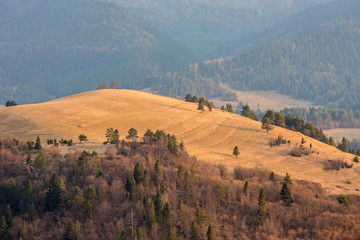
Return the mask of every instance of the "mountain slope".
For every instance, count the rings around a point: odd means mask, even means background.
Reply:
[[[330,0],[280,0],[276,1],[266,0],[251,1],[243,0],[207,0],[187,1],[165,0],[134,0],[130,1],[126,0],[112,0],[120,3],[130,10],[143,17],[159,29],[180,42],[189,48],[203,59],[207,57],[213,57],[213,52],[219,45],[232,39],[243,38],[254,32],[267,29],[277,22],[300,11],[322,3],[328,2]]]
[[[195,85],[187,91],[200,91],[205,82],[212,82],[211,89],[204,88],[203,94],[211,98],[214,92],[219,92],[220,82],[224,82],[239,90],[270,90],[297,98],[309,101],[316,105],[322,105],[333,108],[346,108],[360,101],[358,92],[360,88],[359,74],[360,64],[360,18],[357,14],[360,10],[360,2],[352,0],[345,1],[338,1],[316,8],[319,12],[319,17],[315,16],[315,10],[310,10],[293,18],[289,18],[289,22],[277,27],[270,35],[262,37],[266,40],[276,39],[257,48],[248,53],[233,57],[209,61],[183,70],[179,70],[174,73],[157,77],[159,81],[153,81],[153,89],[165,95],[183,90],[183,81],[188,86]],[[300,30],[294,30],[295,26],[300,26]],[[166,83],[172,82],[171,86]],[[339,7],[344,4],[344,8]]]
[[[143,87],[136,81],[145,75],[165,72],[186,65],[193,60],[193,55],[186,49],[180,46],[174,41],[157,30],[142,19],[116,4],[103,1],[68,0],[60,1],[30,0],[25,2],[18,0],[13,1],[5,0],[0,2],[0,103],[13,98],[19,103],[27,103],[46,100],[87,90],[93,89],[101,82],[109,82],[116,79],[123,87]]]
[[[0,109],[0,138],[11,135],[27,140],[40,136],[44,142],[47,138],[67,139],[71,138],[76,141],[79,134],[88,135],[89,141],[100,144],[105,141],[105,130],[111,127],[119,129],[121,139],[125,138],[128,130],[132,127],[136,128],[141,137],[148,128],[153,130],[160,129],[175,135],[179,141],[183,140],[188,152],[200,160],[224,165],[232,169],[237,166],[266,168],[280,174],[288,172],[295,178],[319,182],[331,192],[339,192],[356,193],[356,189],[360,189],[360,177],[358,173],[360,169],[357,163],[353,168],[335,172],[323,170],[325,160],[341,159],[352,161],[353,155],[341,152],[335,148],[305,136],[299,133],[277,127],[268,133],[261,128],[261,123],[238,115],[224,112],[216,109],[202,113],[196,110],[196,104],[160,96],[129,90],[97,90],[37,104],[15,106]],[[307,141],[306,146],[311,143],[314,151],[319,153],[301,157],[291,157],[288,152],[299,144],[303,137]],[[285,139],[290,140],[292,144],[286,144],[279,147],[269,147],[269,141],[277,138],[281,134]],[[241,156],[233,157],[232,151],[235,145],[239,146]]]

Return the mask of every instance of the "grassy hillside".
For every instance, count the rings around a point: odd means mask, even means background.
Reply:
[[[80,0],[49,1],[43,0],[32,0],[24,2],[19,0],[12,1],[6,0],[0,2],[0,103],[4,104],[7,100],[12,99],[19,103],[33,103],[93,89],[100,83],[115,80],[119,82],[120,86],[130,88],[139,88],[144,87],[137,80],[149,74],[165,72],[188,64],[193,61],[192,53],[150,25],[143,19],[129,12],[115,3],[93,0],[88,1]]]
[[[280,0],[276,1],[266,0],[255,1],[239,0],[210,0],[187,1],[163,0],[155,0],[151,1],[143,0],[135,0],[131,1],[123,0],[111,0],[121,4],[146,19],[152,24],[170,36],[182,43],[204,59],[208,57],[213,57],[214,51],[220,45],[234,39],[244,38],[252,33],[272,27],[277,22],[300,11],[316,5],[330,1],[328,0]],[[219,56],[225,56],[221,52]]]
[[[50,101],[45,103],[17,106],[0,109],[0,118],[2,122],[0,129],[1,137],[13,135],[24,140],[33,139],[39,135],[43,141],[49,138],[63,138],[76,140],[78,135],[83,133],[88,136],[90,142],[101,144],[105,139],[105,130],[111,127],[119,129],[121,139],[125,138],[130,127],[135,127],[142,136],[148,128],[153,130],[162,129],[177,136],[179,141],[184,141],[187,151],[200,160],[218,164],[222,164],[231,169],[237,166],[265,168],[283,175],[288,171],[295,179],[304,179],[320,183],[331,192],[349,192],[354,193],[360,186],[359,166],[355,163],[353,168],[336,172],[323,170],[325,160],[339,160],[352,161],[354,156],[340,151],[335,148],[292,131],[277,127],[268,133],[261,128],[261,123],[230,113],[226,113],[216,109],[211,112],[207,111],[202,113],[196,110],[197,104],[130,90],[97,90]],[[293,157],[288,154],[292,149],[298,147],[303,137],[306,141],[305,146],[312,144],[313,155],[299,157]],[[270,147],[268,142],[275,139],[280,135],[292,142],[278,147]],[[235,144],[240,147],[240,157],[234,157],[232,153]]]

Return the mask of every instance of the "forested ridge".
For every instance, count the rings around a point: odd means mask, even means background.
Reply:
[[[215,52],[219,45],[227,45],[230,40],[247,37],[253,33],[272,27],[275,23],[303,10],[324,3],[329,2],[329,0],[292,0],[294,1],[282,0],[275,1],[267,0],[254,1],[240,0],[224,0],[220,1],[216,0],[181,1],[175,0],[135,0],[131,1],[123,0],[111,0],[119,3],[139,15],[143,17],[153,25],[168,35],[180,42],[198,55],[201,59],[205,59],[216,56],[225,56],[220,52]]]
[[[360,100],[358,92],[360,88],[360,82],[358,82],[360,57],[360,22],[343,22],[328,24],[316,27],[312,30],[293,37],[276,40],[261,47],[249,53],[236,57],[206,61],[188,69],[164,75],[159,78],[160,85],[154,87],[164,94],[169,94],[171,87],[171,93],[181,91],[185,81],[188,85],[192,84],[199,88],[207,82],[211,82],[214,87],[201,94],[210,96],[220,88],[218,83],[222,81],[231,85],[234,89],[245,90],[274,90],[280,93],[293,96],[293,97],[312,101],[315,105],[323,105],[329,107],[347,108]],[[171,86],[167,86],[167,82],[172,82]]]
[[[309,182],[292,180],[290,175],[280,176],[266,170],[235,167],[232,174],[222,165],[217,166],[197,161],[184,151],[185,146],[172,136],[160,130],[153,132],[149,129],[139,141],[129,139],[109,146],[105,153],[71,151],[65,155],[61,153],[68,146],[50,145],[46,146],[37,139],[35,144],[30,141],[26,144],[12,138],[7,138],[0,141],[0,155],[2,162],[0,173],[2,178],[0,186],[0,213],[1,218],[0,231],[1,239],[19,238],[24,239],[120,239],[266,239],[272,238],[301,239],[326,239],[330,238],[354,239],[359,230],[360,211],[358,204],[360,200],[358,196],[329,195],[317,184]]]
[[[138,80],[146,75],[169,71],[187,65],[193,61],[193,54],[189,51],[150,25],[146,21],[114,3],[92,0],[88,1],[80,0],[48,1],[43,0],[15,1],[5,0],[0,2],[0,102],[5,102],[10,99],[14,99],[19,103],[31,103],[50,99],[93,89],[101,82],[118,81],[121,88],[140,88],[146,86],[140,86]]]

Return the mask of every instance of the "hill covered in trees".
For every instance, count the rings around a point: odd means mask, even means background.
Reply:
[[[280,176],[266,170],[235,167],[232,174],[223,167],[197,161],[183,150],[171,151],[169,147],[169,139],[177,140],[175,136],[167,137],[164,131],[153,132],[149,129],[144,136],[144,140],[136,141],[122,141],[116,145],[109,146],[106,154],[84,151],[72,151],[67,147],[46,146],[40,143],[38,149],[33,149],[27,144],[12,138],[6,138],[0,141],[1,173],[0,194],[0,235],[2,240],[15,239],[64,239],[68,240],[83,239],[190,239],[194,240],[207,239],[270,239],[275,238],[298,239],[353,239],[358,237],[360,212],[359,206],[360,200],[359,195],[330,195],[317,184],[293,179],[291,175]]]
[[[235,0],[214,0],[210,1],[206,0],[192,1],[160,0],[146,1],[148,0],[135,0],[131,1],[123,0],[112,0],[120,3],[132,11],[148,20],[152,24],[190,49],[203,59],[214,56],[214,51],[218,46],[228,42],[230,40],[246,37],[255,32],[262,31],[271,27],[277,22],[300,11],[316,5],[330,1],[328,0],[296,0],[292,1],[284,0],[275,1],[265,0],[257,1]],[[219,56],[225,56],[222,52]]]
[[[117,4],[106,1],[89,0],[91,1],[76,0],[52,1],[39,0],[19,1],[4,0],[0,2],[0,103],[4,103],[10,99],[14,99],[18,103],[30,103],[47,100],[62,96],[93,89],[101,82],[118,81],[121,87],[136,88],[144,87],[137,80],[147,75],[169,71],[180,66],[185,66],[193,61],[193,54],[188,50],[150,25],[143,19],[129,12]]]

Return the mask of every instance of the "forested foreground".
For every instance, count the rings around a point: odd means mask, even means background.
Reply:
[[[141,141],[123,141],[117,144],[107,145],[106,154],[100,155],[95,152],[72,152],[65,155],[59,153],[69,146],[42,146],[38,140],[35,145],[22,143],[11,138],[1,140],[0,155],[0,175],[2,179],[0,187],[0,229],[1,239],[52,239],[133,239],[174,239],[273,239],[277,238],[292,239],[356,239],[360,230],[359,196],[329,196],[316,184],[308,182],[292,180],[290,176],[277,176],[267,171],[256,169],[244,169],[238,166],[231,174],[222,166],[216,166],[198,161],[185,152],[183,144],[179,144],[174,136],[167,135],[161,131],[154,134],[149,130]]]

